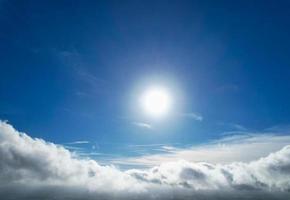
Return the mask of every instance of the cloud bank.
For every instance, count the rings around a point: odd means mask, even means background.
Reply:
[[[61,146],[39,139],[35,139],[17,131],[10,125],[2,121],[0,125],[0,197],[7,199],[52,199],[56,200],[61,199],[87,200],[100,199],[194,199],[198,200],[207,199],[289,199],[290,193],[290,146],[286,146],[280,150],[265,157],[248,163],[239,162],[228,164],[214,164],[203,162],[196,162],[178,161],[166,163],[144,170],[133,169],[125,171],[121,171],[113,166],[101,166],[95,160],[81,158]]]

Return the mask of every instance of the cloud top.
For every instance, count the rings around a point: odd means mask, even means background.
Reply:
[[[19,132],[10,125],[2,121],[0,125],[0,196],[4,196],[8,199],[110,199],[234,199],[288,199],[290,194],[290,146],[286,146],[279,151],[268,156],[249,163],[214,164],[203,162],[197,162],[178,161],[166,163],[144,170],[133,169],[125,171],[121,171],[113,166],[101,166],[95,161],[88,158],[84,159],[61,146],[38,139],[31,138],[27,134]]]

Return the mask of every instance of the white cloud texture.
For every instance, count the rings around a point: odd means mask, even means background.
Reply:
[[[89,159],[82,159],[61,146],[46,142],[40,139],[34,139],[23,133],[18,132],[10,125],[5,122],[0,122],[0,197],[7,199],[73,199],[77,200],[104,199],[225,199],[289,199],[290,193],[290,146],[286,146],[280,150],[265,157],[248,163],[214,164],[199,162],[178,161],[167,163],[145,170],[132,169],[125,171],[121,171],[112,166],[101,166],[96,161]]]

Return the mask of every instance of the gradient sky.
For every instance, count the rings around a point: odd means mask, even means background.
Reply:
[[[135,154],[130,147],[138,145],[163,144],[173,146],[183,146],[201,144],[220,138],[230,131],[249,132],[264,132],[274,127],[287,127],[290,120],[290,38],[290,23],[289,1],[202,1],[9,1],[0,1],[0,119],[7,120],[21,131],[27,132],[33,137],[37,137],[60,144],[66,144],[81,141],[86,144],[73,145],[90,151],[123,156]],[[137,100],[142,89],[153,84],[165,85],[171,92],[175,99],[174,111],[164,119],[158,121],[144,117],[141,112]],[[148,124],[150,128],[141,125]],[[152,147],[148,153],[153,153]]]

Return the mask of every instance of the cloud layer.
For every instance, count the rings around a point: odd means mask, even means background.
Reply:
[[[0,122],[0,197],[7,199],[89,199],[194,199],[289,199],[290,193],[290,146],[286,146],[280,150],[265,157],[248,163],[214,164],[202,162],[195,162],[179,161],[164,163],[158,166],[144,170],[133,169],[122,172],[113,166],[102,166],[93,160],[80,158],[63,147],[40,139],[34,139],[23,133],[19,132],[5,122]]]

